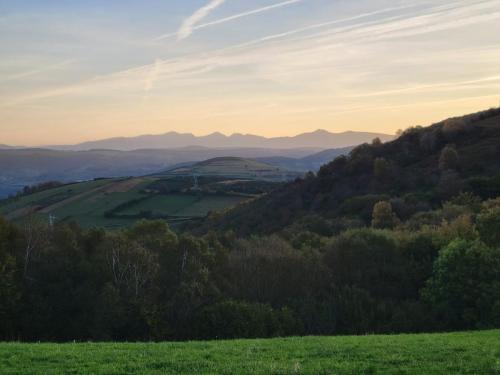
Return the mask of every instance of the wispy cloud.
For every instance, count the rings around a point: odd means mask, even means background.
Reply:
[[[38,75],[53,70],[58,70],[64,68],[69,65],[76,61],[73,59],[69,59],[57,63],[43,66],[41,66],[38,68],[23,72],[14,74],[3,78],[0,77],[0,82],[5,82],[18,80]]]
[[[198,23],[208,16],[211,12],[223,4],[226,0],[211,0],[208,4],[202,7],[197,10],[183,22],[180,28],[177,33],[178,40],[184,39],[190,36]]]
[[[149,73],[146,78],[144,85],[144,91],[147,92],[151,91],[158,77],[158,75],[160,70],[161,60],[157,59],[153,65],[152,65]]]
[[[202,24],[198,24],[201,19],[199,19],[194,23],[189,24],[191,25],[184,25],[189,19],[186,20],[180,30],[175,33],[170,33],[162,35],[154,39],[156,41],[163,40],[171,37],[176,36],[180,39],[184,39],[190,35],[196,30],[217,25],[236,20],[242,18],[262,13],[279,8],[305,1],[303,0],[288,0],[282,2],[267,6],[247,11],[226,17]],[[190,18],[194,17],[197,14],[195,13]],[[208,13],[201,17],[205,18]],[[202,7],[197,13],[203,9]],[[181,35],[186,35],[182,38]],[[223,3],[226,0],[222,0]],[[207,11],[210,12],[211,10]]]
[[[350,95],[347,97],[356,98],[369,97],[382,96],[397,95],[405,93],[421,91],[429,92],[435,89],[454,90],[462,88],[476,87],[473,85],[480,84],[487,84],[492,82],[496,82],[500,81],[500,76],[490,76],[488,77],[483,77],[471,80],[458,81],[448,82],[443,82],[434,84],[418,85],[413,86],[409,87],[405,87],[388,90],[358,94],[354,95]]]

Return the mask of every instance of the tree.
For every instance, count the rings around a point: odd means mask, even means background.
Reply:
[[[372,218],[372,227],[380,229],[387,229],[395,227],[400,221],[397,216],[393,211],[391,203],[386,201],[382,201],[377,203],[376,203],[373,209]]]
[[[46,225],[41,222],[39,218],[35,216],[34,212],[30,212],[23,222],[23,229],[24,247],[22,256],[23,260],[23,276],[25,279],[29,279],[29,266],[37,252],[46,244],[48,237],[48,229]]]
[[[382,298],[399,298],[407,295],[404,289],[408,279],[403,256],[393,236],[388,232],[366,228],[364,229],[350,230],[335,238],[325,253],[325,263],[331,270],[333,284],[337,287],[343,287],[347,286],[362,289],[369,292],[373,297]]]
[[[20,298],[20,289],[16,282],[16,260],[11,252],[18,237],[18,233],[13,226],[0,218],[0,338],[5,339],[15,338],[13,329],[14,313],[15,309]]]
[[[461,239],[456,239],[441,251],[434,265],[433,275],[429,281],[423,293],[423,297],[439,315],[439,320],[444,322],[444,329],[466,329],[492,327],[497,327],[500,323],[500,249],[491,248],[478,241],[473,241]]]
[[[450,170],[456,170],[459,166],[459,156],[454,146],[448,145],[442,150],[439,160],[439,169],[443,171]]]
[[[449,119],[444,122],[442,129],[443,135],[444,135],[446,139],[451,140],[455,139],[459,135],[467,130],[467,124],[465,120],[461,118],[457,118],[453,119]]]
[[[437,147],[439,142],[436,132],[427,131],[421,135],[419,143],[421,148],[426,152],[429,153],[433,152]]]

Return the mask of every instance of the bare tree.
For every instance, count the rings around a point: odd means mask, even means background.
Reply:
[[[23,257],[23,276],[25,279],[29,279],[29,267],[31,262],[44,243],[46,243],[48,236],[48,232],[46,226],[42,222],[35,214],[34,210],[32,210],[26,217],[23,222],[22,228],[25,241]]]

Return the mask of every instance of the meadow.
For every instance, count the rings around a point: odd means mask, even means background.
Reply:
[[[10,343],[0,344],[0,373],[5,374],[209,374],[403,374],[500,374],[500,330],[437,334],[316,337],[173,343],[102,343],[32,344]]]

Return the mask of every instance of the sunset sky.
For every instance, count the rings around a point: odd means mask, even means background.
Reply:
[[[176,131],[202,135],[217,131],[227,134],[238,132],[269,136],[292,135],[321,128],[334,132],[353,130],[393,133],[398,129],[414,125],[426,125],[444,118],[500,105],[500,0],[417,0],[84,0],[0,0],[0,143],[15,145],[40,145],[72,143],[115,136],[128,136]]]

